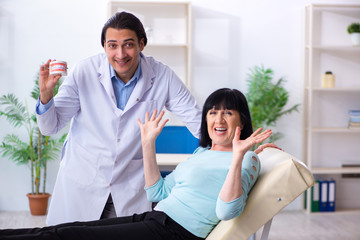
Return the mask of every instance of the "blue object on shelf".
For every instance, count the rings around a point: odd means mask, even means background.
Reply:
[[[184,126],[165,126],[162,131],[158,137],[156,141],[156,153],[171,153],[188,154],[192,154],[199,145],[199,140],[193,136],[189,130]]]

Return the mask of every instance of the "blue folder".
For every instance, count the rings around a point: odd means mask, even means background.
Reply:
[[[329,181],[328,182],[328,200],[327,211],[333,212],[334,210],[335,212],[335,207],[336,191],[336,185],[335,180],[331,180]]]
[[[320,193],[319,202],[319,210],[320,212],[324,212],[328,211],[328,181],[324,180],[319,180]]]
[[[199,140],[193,136],[189,130],[184,126],[165,126],[160,134],[156,140],[156,153],[169,153],[188,154],[192,154],[199,145]]]

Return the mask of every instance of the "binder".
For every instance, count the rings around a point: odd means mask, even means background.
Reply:
[[[319,205],[320,191],[319,180],[316,180],[314,186],[311,187],[311,212],[319,212]]]
[[[328,206],[327,211],[332,212],[336,211],[335,210],[335,206],[336,192],[336,184],[335,180],[331,180],[329,181],[328,182]]]
[[[189,130],[184,126],[165,126],[159,135],[156,140],[156,153],[167,153],[192,154],[196,149],[199,145],[199,139],[193,136]]]
[[[326,212],[328,209],[328,181],[324,180],[319,180],[320,191],[319,204],[319,211],[322,212]]]

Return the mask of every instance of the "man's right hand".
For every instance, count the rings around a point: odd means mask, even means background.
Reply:
[[[50,58],[45,64],[41,65],[39,75],[39,82],[40,96],[40,100],[42,104],[47,104],[53,97],[53,93],[56,85],[59,79],[61,78],[61,74],[53,75],[49,75],[49,65],[51,61]]]

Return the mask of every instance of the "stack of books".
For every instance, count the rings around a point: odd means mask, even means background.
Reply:
[[[355,128],[360,129],[360,110],[350,110],[349,113],[349,128]]]

